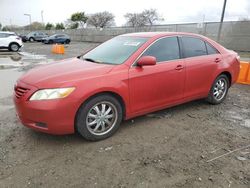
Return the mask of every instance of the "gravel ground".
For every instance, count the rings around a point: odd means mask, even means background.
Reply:
[[[111,138],[97,142],[87,142],[77,135],[53,136],[33,131],[21,125],[15,116],[15,112],[11,97],[11,91],[16,78],[24,71],[30,68],[28,61],[23,59],[16,62],[22,65],[15,68],[7,69],[3,66],[0,72],[0,84],[7,89],[0,90],[0,187],[125,187],[249,187],[250,181],[250,86],[235,84],[230,90],[227,98],[221,105],[210,105],[202,100],[195,101],[123,122],[119,131]],[[92,43],[73,43],[67,46],[65,55],[54,55],[50,53],[51,46],[37,43],[26,43],[23,51],[35,54],[46,55],[45,59],[61,59],[75,56],[98,44]],[[44,60],[39,59],[29,64],[33,64]],[[0,59],[7,57],[2,55]]]

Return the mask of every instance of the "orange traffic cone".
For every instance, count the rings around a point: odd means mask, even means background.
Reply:
[[[64,54],[65,52],[64,45],[59,44],[61,45],[55,44],[52,46],[52,53],[59,54]]]
[[[240,62],[240,71],[237,81],[237,83],[248,84],[250,84],[250,63],[248,62]]]

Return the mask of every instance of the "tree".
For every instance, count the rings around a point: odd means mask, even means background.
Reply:
[[[65,29],[64,24],[62,23],[57,23],[55,27],[56,30],[60,30]]]
[[[4,26],[2,29],[2,31],[10,31],[10,28],[8,26]]]
[[[45,27],[43,23],[37,22],[33,22],[29,25],[24,26],[24,29],[29,30],[43,30]]]
[[[79,27],[79,23],[77,21],[76,23],[72,23],[70,26],[70,29],[77,29]]]
[[[144,26],[147,24],[147,20],[146,19],[143,15],[142,13],[128,13],[123,16],[126,18],[127,22],[126,24],[129,26],[135,27],[139,27]]]
[[[159,21],[163,21],[164,19],[160,17],[156,9],[147,9],[143,11],[142,14],[145,19],[148,25],[149,24],[151,27],[154,23],[155,25],[155,22]]]
[[[70,29],[77,29],[79,27],[79,23],[78,22],[74,22],[70,19],[67,19],[64,23],[65,28]]]
[[[47,23],[45,27],[46,30],[50,30],[55,26],[51,23]]]
[[[0,22],[0,31],[2,28],[2,24]]]
[[[70,21],[76,22],[82,26],[80,27],[84,27],[84,24],[87,22],[88,18],[85,14],[84,12],[79,12],[72,14],[70,19],[72,20]]]
[[[149,9],[144,11],[140,13],[128,13],[123,16],[126,18],[127,22],[126,24],[133,27],[139,27],[143,26],[148,25],[152,26],[154,24],[158,21],[163,21],[163,18],[160,17],[156,9]]]
[[[246,17],[242,17],[237,20],[241,21],[250,21],[250,19]]]
[[[101,12],[90,15],[88,19],[88,24],[89,24],[96,27],[96,28],[100,27],[101,28],[107,27],[113,25],[114,25],[114,17],[115,17],[112,13],[105,11],[103,12]]]

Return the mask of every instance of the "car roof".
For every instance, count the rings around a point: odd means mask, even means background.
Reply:
[[[160,37],[169,36],[184,35],[190,36],[205,37],[197,34],[184,32],[139,32],[137,33],[129,33],[121,35],[122,36],[140,37],[152,38],[156,38]]]
[[[129,33],[121,35],[120,36],[140,37],[150,38],[153,39],[157,39],[162,37],[173,36],[188,36],[201,38],[206,41],[207,41],[215,47],[216,47],[217,51],[218,49],[220,53],[224,53],[228,50],[216,42],[209,38],[208,38],[205,36],[193,33],[183,32],[139,32],[137,33]]]
[[[15,34],[15,32],[11,32],[7,31],[6,32],[4,31],[0,31],[0,33],[7,34]]]

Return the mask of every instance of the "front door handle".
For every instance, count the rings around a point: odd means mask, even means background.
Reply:
[[[178,66],[174,69],[177,70],[182,70],[184,67],[181,65],[176,65]]]

